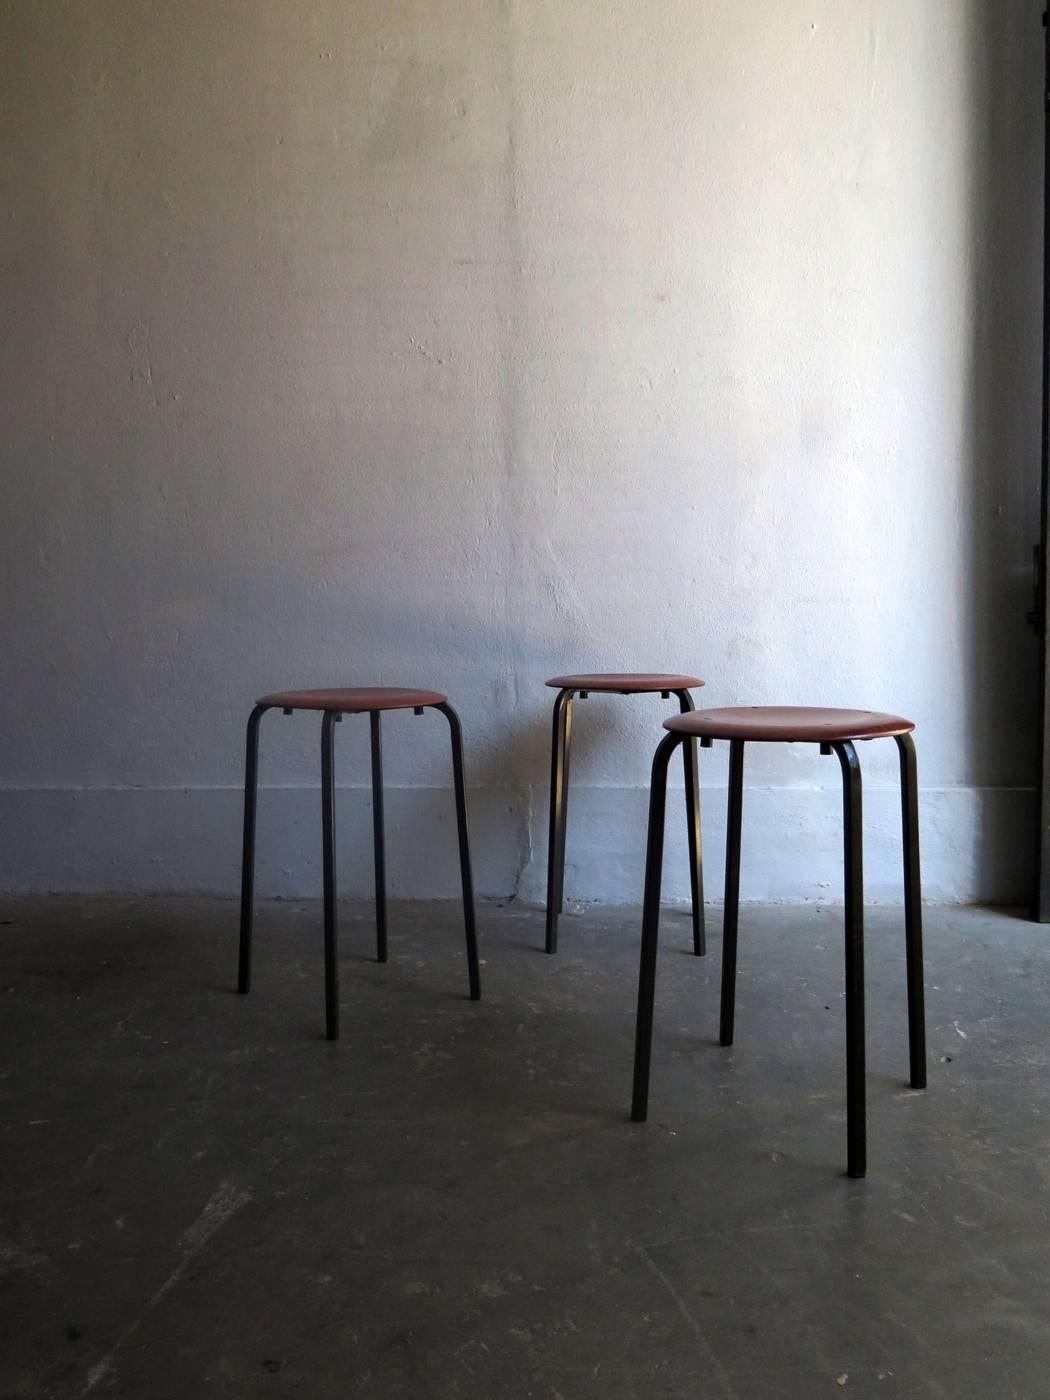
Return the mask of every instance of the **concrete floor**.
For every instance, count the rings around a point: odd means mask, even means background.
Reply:
[[[716,1047],[720,915],[710,912],[712,956],[692,959],[685,915],[664,917],[650,1123],[628,1123],[638,912],[603,910],[564,919],[559,957],[542,955],[542,916],[516,907],[482,909],[484,1001],[469,1004],[456,906],[394,906],[389,965],[371,963],[368,911],[347,907],[343,931],[343,1043],[323,1042],[319,908],[278,902],[260,907],[254,994],[233,995],[236,908],[225,901],[45,900],[0,907],[3,1185],[0,1241],[0,1397],[77,1397],[415,1397],[790,1400],[820,1397],[1043,1397],[1050,1393],[1050,1231],[1047,1224],[1050,1105],[1050,934],[1008,914],[931,908],[927,914],[930,1089],[908,1092],[902,940],[897,912],[872,910],[869,922],[869,1178],[845,1179],[840,922],[836,910],[745,909],[735,1050]]]

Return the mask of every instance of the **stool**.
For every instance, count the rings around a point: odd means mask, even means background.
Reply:
[[[259,724],[267,710],[280,707],[287,716],[298,710],[322,711],[321,752],[326,1032],[328,1040],[339,1039],[335,825],[334,728],[344,714],[368,713],[370,721],[377,950],[377,961],[387,961],[387,932],[381,736],[381,712],[410,709],[418,716],[430,707],[443,713],[450,728],[470,995],[472,1000],[481,999],[473,890],[468,838],[460,720],[444,695],[435,691],[380,687],[280,692],[260,698],[250,716],[247,728],[238,990],[243,994],[250,988]]]
[[[730,758],[720,1023],[720,1045],[733,1044],[744,759],[746,741],[819,743],[821,755],[838,755],[843,783],[845,882],[845,947],[848,1176],[864,1177],[866,1169],[865,1044],[864,1019],[862,804],[861,770],[853,741],[893,737],[899,752],[904,857],[905,923],[911,1088],[926,1087],[926,1063],[916,754],[912,737],[913,723],[900,717],[866,711],[813,708],[754,707],[710,710],[676,716],[663,723],[669,733],[656,750],[652,770],[635,1049],[632,1119],[646,1120],[655,983],[667,767],[676,745],[699,738],[702,747],[710,747],[715,739],[730,741]]]
[[[624,695],[659,693],[665,700],[673,693],[678,699],[682,713],[693,712],[695,708],[690,689],[704,686],[703,680],[688,676],[637,673],[603,673],[555,677],[545,684],[559,691],[553,710],[546,927],[546,953],[557,952],[558,918],[563,906],[568,775],[573,698],[587,699],[590,692]],[[704,913],[698,767],[695,741],[689,740],[683,748],[694,953],[701,957],[706,951]]]

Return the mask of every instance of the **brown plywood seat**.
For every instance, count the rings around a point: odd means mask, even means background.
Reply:
[[[669,674],[637,673],[597,673],[555,677],[546,682],[548,687],[569,690],[603,692],[626,694],[665,692],[702,687],[705,682],[695,677]]]
[[[333,711],[349,714],[416,708],[441,704],[447,702],[447,695],[428,690],[391,687],[351,687],[289,691],[270,694],[258,699],[258,705],[294,710]]]
[[[893,737],[913,732],[915,724],[899,716],[863,710],[811,707],[752,706],[686,712],[664,720],[664,727],[673,732],[700,739],[739,740],[758,742],[803,742],[830,743]]]

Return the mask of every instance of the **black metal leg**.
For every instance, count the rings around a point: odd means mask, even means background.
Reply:
[[[474,898],[467,818],[461,724],[458,716],[449,703],[442,703],[433,707],[444,713],[450,727],[462,890],[470,996],[472,1000],[479,1000],[481,995]]]
[[[847,1117],[848,1175],[856,1179],[866,1174],[865,994],[864,989],[864,908],[862,808],[862,782],[859,761],[853,744],[847,741],[832,744],[839,759],[843,778],[845,931],[846,1038],[847,1042]]]
[[[687,829],[692,909],[693,944],[694,955],[702,956],[706,953],[706,937],[704,904],[699,774],[696,739],[689,739],[683,745],[683,754],[685,777],[685,798],[687,813]],[[689,690],[679,690],[677,694],[682,712],[692,711],[696,708]]]
[[[904,864],[906,948],[909,1031],[910,1082],[913,1089],[926,1088],[927,1079],[923,968],[923,953],[917,767],[915,748],[911,733],[896,737],[900,764]]]
[[[727,822],[720,1017],[720,1044],[724,1047],[733,1045],[735,1016],[735,994],[739,905],[744,762],[745,740],[733,739],[730,745],[729,785]]]
[[[374,851],[374,889],[377,947],[377,961],[383,963],[387,961],[387,927],[383,787],[381,734],[381,714],[374,710],[370,716],[372,798]]]
[[[243,828],[238,983],[238,991],[243,995],[250,990],[253,920],[258,758],[258,739],[260,720],[270,706],[257,705],[253,710],[247,723]]]
[[[548,954],[557,952],[557,921],[563,902],[567,793],[568,756],[570,739],[573,691],[562,689],[557,695],[553,709],[547,894],[545,946]]]
[[[339,1012],[337,946],[337,905],[335,827],[334,727],[340,715],[332,711],[325,711],[322,720],[321,764],[322,774],[322,823],[323,869],[326,1032],[328,1040],[336,1040],[339,1036]]]
[[[668,765],[674,749],[682,740],[682,736],[669,732],[657,748],[652,765],[643,910],[643,920],[636,1027],[633,1087],[631,1117],[634,1122],[646,1121],[647,1113],[657,956]]]
[[[573,695],[570,693],[567,699],[564,715],[564,737],[561,784],[562,788],[560,822],[558,841],[557,866],[557,914],[562,914],[564,906],[565,863],[567,834],[567,819],[573,712]]]

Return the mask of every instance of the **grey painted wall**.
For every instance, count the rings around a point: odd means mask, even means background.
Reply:
[[[1022,623],[1038,483],[1041,5],[1022,0],[358,0],[8,1],[1,4],[4,521],[0,710],[0,885],[10,889],[235,888],[243,721],[256,693],[292,684],[409,683],[448,689],[466,724],[480,888],[534,898],[543,891],[549,675],[568,668],[695,669],[709,680],[704,703],[821,702],[892,708],[918,720],[928,894],[934,898],[1017,897],[1026,879],[1034,754],[1034,646]],[[568,886],[578,898],[638,898],[647,775],[660,701],[596,700],[578,716]],[[751,897],[835,897],[839,875],[837,771],[808,750],[773,749],[749,760],[745,890]],[[453,893],[456,883],[442,721],[388,720],[392,883],[403,894]],[[318,888],[317,725],[274,717],[264,732],[261,888],[293,894]],[[367,734],[360,720],[339,731],[345,889],[367,891]],[[893,746],[865,750],[871,896],[898,897]],[[710,887],[719,888],[725,755],[703,759]],[[667,892],[686,892],[678,822]]]

